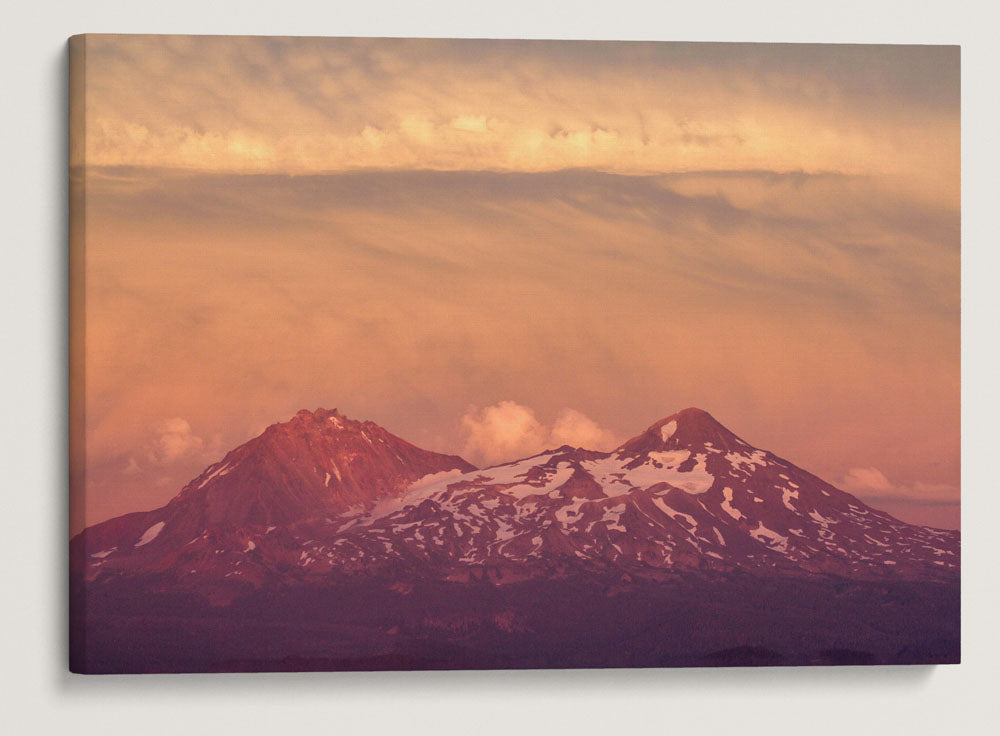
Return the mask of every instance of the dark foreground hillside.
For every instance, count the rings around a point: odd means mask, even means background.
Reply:
[[[302,587],[252,593],[225,607],[213,607],[195,594],[149,594],[157,586],[141,579],[110,586],[74,586],[71,667],[76,672],[316,671],[426,669],[489,669],[958,663],[960,656],[959,581],[850,581],[829,577],[759,577],[740,573],[726,576],[685,576],[666,582],[596,580],[592,576],[504,585],[434,582],[394,585],[371,581],[320,588]]]

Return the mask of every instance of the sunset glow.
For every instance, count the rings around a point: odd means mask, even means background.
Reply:
[[[85,455],[73,457],[73,474],[86,485],[86,509],[75,508],[73,531],[116,515],[162,505],[225,452],[303,408],[336,407],[351,418],[369,419],[428,450],[459,455],[480,466],[565,444],[608,450],[682,407],[701,406],[756,446],[771,450],[903,520],[946,528],[959,526],[960,442],[960,123],[958,47],[837,46],[351,39],[86,36],[85,142],[71,151],[78,221],[85,229],[85,320],[73,323],[85,347]]]

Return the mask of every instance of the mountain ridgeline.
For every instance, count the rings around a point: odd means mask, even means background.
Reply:
[[[84,671],[127,671],[134,666],[93,646],[95,630],[111,637],[111,619],[142,629],[164,613],[150,602],[157,599],[182,618],[246,626],[290,605],[343,633],[320,645],[292,639],[278,659],[238,647],[199,658],[205,642],[170,646],[191,653],[162,666],[171,671],[214,667],[244,669],[362,669],[430,667],[825,663],[823,650],[880,661],[952,661],[957,653],[957,604],[960,535],[902,522],[769,452],[754,448],[702,410],[691,408],[665,418],[608,453],[566,446],[480,470],[461,458],[422,450],[371,422],[355,422],[335,410],[303,411],[227,454],[184,487],[166,506],[93,525],[70,541],[79,638],[92,643],[76,652]],[[599,620],[577,632],[593,640],[609,626],[601,611],[629,636],[645,636],[659,614],[676,623],[661,638],[635,645],[657,652],[655,661],[622,661],[623,652],[558,644],[559,635],[544,636],[540,610],[585,602]],[[902,631],[853,649],[857,639],[827,621],[830,611],[846,605],[853,613],[884,618],[899,608],[901,619],[935,633],[926,653]],[[795,619],[799,638],[818,638],[809,654],[782,643],[763,646],[758,596],[771,588],[775,620]],[[693,653],[665,643],[726,610],[731,628]],[[359,639],[356,631],[377,602],[387,621]],[[639,632],[614,601],[648,610]],[[142,656],[164,656],[156,643],[170,634],[147,634]],[[496,636],[507,653],[524,649],[525,655],[508,662],[493,647]],[[799,611],[795,602],[814,599],[822,611]],[[691,621],[676,622],[682,605],[695,606]]]

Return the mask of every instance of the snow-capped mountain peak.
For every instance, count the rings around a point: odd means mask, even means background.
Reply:
[[[88,529],[74,541],[89,579],[172,570],[179,584],[220,592],[273,583],[314,582],[343,575],[410,575],[460,581],[491,571],[496,581],[555,576],[580,567],[633,578],[652,578],[737,569],[773,574],[829,574],[867,578],[890,576],[932,579],[954,575],[958,562],[958,534],[904,524],[769,452],[752,447],[702,410],[688,409],[666,417],[609,454],[566,446],[480,470],[460,458],[421,450],[372,423],[352,421],[337,412],[320,409],[274,426],[211,466],[162,509],[112,520]]]
[[[654,451],[681,449],[699,449],[707,447],[727,451],[741,451],[750,446],[726,428],[710,414],[702,409],[691,407],[671,415],[653,424],[642,433],[627,441],[617,449],[620,453],[639,454]]]

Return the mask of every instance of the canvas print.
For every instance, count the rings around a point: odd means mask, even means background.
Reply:
[[[958,47],[560,41],[84,35],[70,40],[70,225],[71,391],[70,668],[81,673],[767,666],[959,663],[960,657],[960,56]]]

